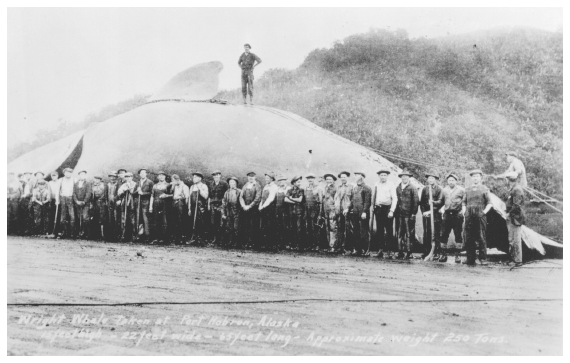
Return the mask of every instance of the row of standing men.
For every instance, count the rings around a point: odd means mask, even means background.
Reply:
[[[48,183],[42,173],[25,173],[16,180],[14,175],[9,175],[8,192],[8,234],[39,235],[53,235],[59,238],[87,238],[111,241],[145,241],[149,243],[185,243],[202,245],[208,243],[265,250],[289,249],[304,250],[321,250],[349,255],[366,255],[372,250],[378,250],[377,258],[410,258],[415,237],[416,214],[421,210],[423,226],[423,258],[431,249],[432,236],[436,246],[436,260],[447,261],[445,246],[452,230],[459,248],[466,247],[468,264],[475,264],[477,249],[480,262],[486,264],[486,215],[492,206],[488,188],[481,184],[482,171],[472,170],[473,186],[466,190],[457,184],[458,176],[449,173],[445,189],[437,185],[438,175],[434,173],[425,174],[429,185],[419,193],[410,180],[411,174],[405,170],[398,175],[402,181],[396,186],[388,180],[389,170],[378,170],[379,181],[371,188],[364,181],[366,174],[355,171],[356,184],[349,183],[350,172],[323,175],[324,183],[317,182],[314,174],[306,174],[307,186],[301,187],[302,175],[290,179],[270,173],[265,174],[265,186],[261,186],[254,171],[247,174],[248,182],[240,188],[238,179],[232,176],[223,181],[219,170],[212,173],[213,181],[206,185],[202,172],[194,172],[190,187],[175,173],[167,183],[167,174],[159,171],[156,184],[147,177],[147,168],[138,170],[139,180],[135,182],[132,174],[123,169],[110,173],[107,184],[99,174],[87,181],[87,171],[79,171],[77,181],[72,178],[72,169],[66,168],[62,179],[57,172],[51,173]],[[370,234],[374,221],[377,227],[375,237]],[[434,212],[434,234],[431,230],[432,207]]]

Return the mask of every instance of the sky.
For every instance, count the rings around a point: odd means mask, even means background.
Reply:
[[[353,34],[366,32],[372,28],[393,30],[405,29],[411,38],[424,37],[431,38],[494,28],[524,26],[553,31],[562,29],[562,8],[8,8],[7,64],[8,96],[7,132],[8,146],[27,140],[38,131],[55,127],[60,120],[71,122],[82,121],[86,115],[108,105],[128,99],[137,94],[152,94],[177,73],[195,64],[217,60],[225,64],[220,76],[220,89],[240,88],[240,70],[236,64],[246,42],[264,62],[256,69],[256,79],[270,68],[296,69],[312,49],[329,47],[335,42]]]

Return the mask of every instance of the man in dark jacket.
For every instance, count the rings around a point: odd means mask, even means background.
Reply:
[[[209,190],[208,209],[210,212],[210,232],[213,237],[212,243],[215,244],[221,242],[222,236],[222,203],[225,193],[229,188],[228,183],[221,179],[221,171],[217,170],[212,173],[212,175],[214,180],[209,184]]]
[[[350,217],[352,221],[353,231],[353,248],[352,255],[360,256],[369,251],[368,250],[370,237],[369,232],[370,210],[371,206],[372,194],[371,188],[364,183],[365,174],[362,172],[355,172],[356,179],[356,185],[353,189],[352,204],[352,208],[350,213]]]
[[[517,179],[516,175],[511,176],[507,176],[509,183],[510,190],[506,201],[507,223],[510,249],[509,250],[510,259],[516,266],[520,266],[522,262],[521,230],[522,226],[525,222],[525,216],[522,207],[524,203],[524,192]]]
[[[150,207],[150,202],[152,191],[154,186],[154,182],[147,178],[147,169],[141,168],[138,172],[140,179],[137,183],[137,188],[134,194],[134,200],[136,203],[136,212],[138,215],[138,225],[142,224],[144,227],[144,238],[148,243],[150,240],[150,225],[149,221],[150,213],[149,211]],[[134,236],[135,241],[139,236]],[[137,232],[138,230],[138,226],[136,226]]]
[[[86,180],[87,171],[79,171],[78,176],[79,180],[74,184],[73,199],[77,214],[77,218],[79,221],[79,238],[87,238],[89,233],[90,221],[90,204],[92,193],[91,183]]]
[[[442,188],[436,184],[436,180],[439,180],[439,176],[436,173],[432,172],[426,174],[428,185],[422,189],[420,201],[420,206],[423,216],[423,224],[424,232],[423,237],[424,253],[421,258],[425,258],[431,251],[432,236],[431,225],[432,211],[430,207],[430,196],[429,191],[431,190],[433,205],[434,230],[433,237],[435,244],[435,250],[438,254],[440,250],[440,239],[442,218],[439,209],[443,206],[442,195]],[[434,259],[439,259],[439,257],[434,256]]]
[[[243,243],[251,247],[257,244],[260,219],[260,217],[258,206],[261,199],[262,190],[261,189],[261,185],[257,182],[255,173],[250,171],[247,175],[249,181],[244,185],[240,194],[240,204],[243,211],[240,217],[242,225],[242,231],[240,234],[244,239]]]
[[[415,240],[415,228],[416,216],[419,206],[419,200],[417,190],[410,182],[410,177],[412,176],[406,169],[398,175],[402,180],[396,189],[396,192],[398,201],[395,214],[396,220],[399,252],[397,258],[400,259],[410,259],[413,241]]]

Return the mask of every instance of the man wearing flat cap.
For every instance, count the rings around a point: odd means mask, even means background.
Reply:
[[[32,229],[32,234],[35,235],[46,236],[49,232],[49,216],[50,192],[46,182],[42,177],[36,181],[37,187],[33,189],[31,200],[34,220],[34,225]]]
[[[138,223],[143,225],[144,231],[144,237],[142,237],[145,241],[149,242],[151,233],[150,226],[150,199],[154,185],[153,181],[147,178],[147,174],[148,172],[146,168],[142,168],[138,170],[139,178],[134,196],[136,205],[136,210],[139,215],[139,217],[134,219],[139,221]]]
[[[410,259],[413,243],[416,238],[415,230],[416,218],[419,206],[419,199],[416,187],[410,183],[410,178],[412,175],[409,171],[404,169],[398,176],[401,178],[401,183],[396,187],[397,203],[395,214],[397,234],[398,238],[398,259]]]
[[[229,187],[227,182],[221,179],[221,170],[215,170],[212,174],[213,180],[209,185],[208,209],[210,212],[210,232],[213,237],[213,243],[216,244],[221,241],[222,235],[222,202],[225,194]]]
[[[497,176],[499,178],[515,178],[518,185],[524,189],[528,186],[526,171],[525,167],[523,163],[519,158],[518,153],[514,151],[507,151],[505,154],[509,167],[504,173]]]
[[[394,245],[394,237],[393,233],[394,219],[394,215],[398,200],[396,192],[396,187],[388,180],[389,170],[386,168],[378,171],[379,182],[375,183],[372,200],[374,204],[374,216],[376,221],[378,244],[378,254],[374,257],[383,258],[383,251],[387,251],[387,258],[392,259],[391,252],[397,249]]]
[[[459,249],[463,249],[463,225],[464,221],[463,208],[463,200],[465,197],[465,189],[457,184],[459,178],[456,174],[450,173],[447,177],[447,185],[443,190],[442,200],[443,204],[441,211],[443,215],[443,223],[441,243],[442,245],[442,254],[439,260],[441,262],[446,262],[447,258],[446,253],[447,245],[451,231],[453,230],[456,245]],[[461,262],[458,252],[455,257],[455,262],[457,263]]]
[[[227,233],[229,238],[228,245],[231,246],[235,246],[239,245],[239,232],[240,214],[241,208],[239,198],[242,190],[238,188],[238,178],[232,175],[227,181],[229,187],[224,194],[222,202],[222,219],[224,224],[227,228]]]
[[[338,248],[342,248],[347,255],[352,254],[352,247],[350,244],[350,240],[352,237],[350,218],[350,213],[352,206],[353,187],[348,183],[348,179],[350,176],[350,172],[344,171],[338,174],[341,184],[337,189],[335,196],[335,208],[337,215],[337,227],[338,225],[337,240]]]
[[[172,204],[172,212],[170,229],[174,243],[182,243],[187,230],[186,226],[188,221],[188,209],[187,204],[190,194],[190,189],[180,178],[176,173],[171,176],[172,180],[171,184]]]
[[[264,174],[266,183],[262,191],[259,208],[261,219],[260,227],[261,237],[261,245],[257,247],[261,249],[274,250],[277,246],[277,242],[275,233],[276,231],[276,195],[279,187],[275,184],[276,176],[272,173]]]
[[[315,183],[316,175],[310,172],[306,177],[308,184],[305,190],[305,214],[306,218],[305,223],[307,231],[307,235],[309,246],[307,247],[318,251],[320,248],[321,234],[321,230],[317,225],[318,218],[321,213],[321,205],[322,195],[321,191]]]
[[[482,265],[487,265],[487,248],[486,235],[487,221],[486,216],[492,207],[490,192],[488,188],[481,184],[483,173],[480,169],[476,169],[470,172],[471,179],[473,184],[466,189],[466,195],[463,201],[465,220],[465,249],[467,253],[467,257],[466,264],[471,265],[475,265],[476,261],[476,251],[479,250],[479,260]]]
[[[87,181],[87,172],[83,170],[78,173],[78,181],[74,184],[73,199],[76,210],[76,217],[79,222],[79,237],[85,239],[89,237],[91,224],[90,215],[92,192],[92,187],[91,183]]]
[[[335,185],[336,177],[332,174],[325,174],[324,177],[326,184],[323,194],[322,205],[323,216],[326,220],[326,231],[329,248],[329,253],[336,253],[341,250],[337,244],[337,237],[338,233],[337,222],[338,218],[335,203],[335,198],[337,190]]]
[[[356,185],[353,190],[352,203],[352,208],[350,214],[351,223],[353,227],[353,239],[354,243],[352,255],[360,256],[367,252],[370,237],[369,232],[370,213],[372,198],[372,189],[365,183],[364,178],[366,177],[364,172],[355,172],[356,180]]]
[[[190,195],[188,199],[188,214],[190,217],[192,225],[192,238],[188,243],[193,244],[191,243],[205,244],[206,222],[206,212],[209,194],[208,187],[203,182],[203,174],[200,172],[193,172],[193,183],[190,189]]]
[[[288,190],[285,200],[286,203],[290,204],[291,208],[291,226],[293,246],[299,251],[304,251],[307,247],[305,239],[305,218],[304,214],[305,210],[305,200],[304,189],[301,188],[302,176],[294,176],[291,180],[292,188]]]
[[[443,204],[443,189],[436,183],[440,176],[434,172],[428,172],[425,176],[427,180],[427,185],[422,190],[420,200],[420,207],[423,217],[423,227],[424,231],[423,238],[423,242],[424,252],[421,258],[425,258],[431,252],[432,234],[435,244],[435,251],[434,260],[439,259],[439,255],[441,252],[441,231],[442,217],[439,211]],[[433,217],[434,228],[433,235],[431,229],[431,218]],[[430,188],[431,190],[431,197],[433,208],[433,216],[432,213],[430,203]]]
[[[242,219],[242,231],[241,235],[246,246],[252,247],[253,245],[257,244],[259,225],[259,211],[258,206],[261,199],[261,186],[256,179],[256,174],[252,172],[247,173],[248,182],[244,185],[240,194],[240,202],[243,212],[240,216]]]
[[[117,198],[118,189],[117,174],[114,172],[108,173],[109,181],[106,186],[107,213],[107,218],[106,239],[109,241],[116,241],[120,238],[121,226],[121,212],[120,204],[118,204],[118,196]]]
[[[153,233],[154,240],[150,244],[159,243],[166,243],[170,238],[168,224],[169,210],[169,206],[172,203],[171,198],[172,198],[171,185],[166,182],[166,173],[160,170],[157,175],[158,181],[153,187],[150,201],[149,212],[155,216],[154,219],[155,223]]]
[[[59,232],[59,220],[58,216],[60,215],[60,211],[57,207],[56,198],[57,200],[57,192],[59,188],[59,185],[61,182],[59,178],[59,173],[56,171],[52,171],[50,174],[50,179],[48,182],[48,188],[50,192],[51,199],[50,204],[50,218],[49,222],[50,228],[53,228],[52,232],[57,236]]]
[[[262,62],[260,58],[254,54],[250,52],[251,46],[248,44],[244,44],[244,52],[238,60],[238,64],[242,70],[242,77],[241,75],[242,87],[243,103],[247,104],[246,96],[249,92],[250,97],[250,101],[253,106],[253,83],[254,77],[253,72],[254,68]]]

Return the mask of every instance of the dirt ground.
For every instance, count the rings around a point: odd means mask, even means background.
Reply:
[[[190,247],[160,247],[80,241],[21,238],[8,237],[8,355],[463,355],[562,355],[563,272],[561,260],[545,260],[513,269],[494,262],[486,267],[419,261],[379,261],[375,259],[285,252],[278,254]]]

